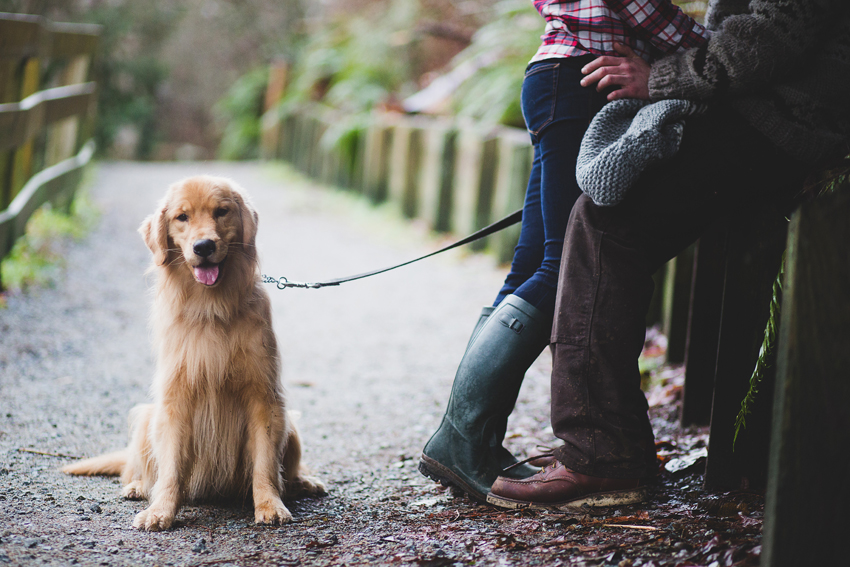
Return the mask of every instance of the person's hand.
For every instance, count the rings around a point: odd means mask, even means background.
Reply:
[[[581,71],[586,75],[581,81],[581,85],[586,87],[595,84],[598,92],[613,89],[607,96],[608,101],[626,98],[649,100],[648,82],[650,70],[649,64],[627,46],[614,42],[614,49],[623,57],[611,56],[600,56],[585,66]]]

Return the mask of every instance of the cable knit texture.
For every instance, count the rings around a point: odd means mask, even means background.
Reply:
[[[654,103],[633,99],[621,99],[607,104],[595,116],[584,136],[577,160],[576,175],[579,186],[598,206],[614,206],[624,198],[626,192],[644,169],[675,154],[679,147],[683,134],[684,125],[683,117],[703,110],[702,105],[683,100],[665,100]]]
[[[665,56],[652,64],[649,82],[651,100],[684,99],[693,101],[725,100],[752,125],[791,156],[805,162],[816,163],[845,151],[850,134],[850,1],[840,0],[711,0],[706,16],[706,26],[714,32],[703,46]]]

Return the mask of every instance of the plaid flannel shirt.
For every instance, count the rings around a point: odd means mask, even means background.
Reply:
[[[617,55],[613,48],[613,43],[618,42],[627,45],[645,60],[650,61],[659,55],[680,49],[698,46],[706,41],[708,33],[704,27],[685,14],[669,0],[532,0],[535,7],[546,21],[543,43],[531,61],[553,58],[573,57],[587,54],[600,55]]]

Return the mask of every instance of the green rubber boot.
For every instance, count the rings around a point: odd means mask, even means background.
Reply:
[[[483,502],[492,484],[504,469],[515,464],[517,460],[502,444],[506,430],[508,417],[513,410],[525,372],[549,343],[552,320],[517,295],[509,295],[488,315],[484,308],[456,374],[448,406],[440,426],[425,446],[419,464],[419,471],[436,481],[462,489],[474,499]],[[540,471],[523,463],[504,473],[515,478],[525,478]]]

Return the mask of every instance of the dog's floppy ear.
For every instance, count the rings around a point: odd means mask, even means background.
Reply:
[[[168,250],[168,229],[166,215],[168,207],[162,206],[158,212],[147,217],[139,228],[139,232],[142,236],[146,244],[153,254],[155,265],[163,265],[166,263]]]
[[[245,194],[235,190],[233,190],[233,197],[238,207],[241,223],[241,241],[245,255],[253,260],[256,259],[256,250],[255,241],[257,232],[258,220],[258,215]]]

